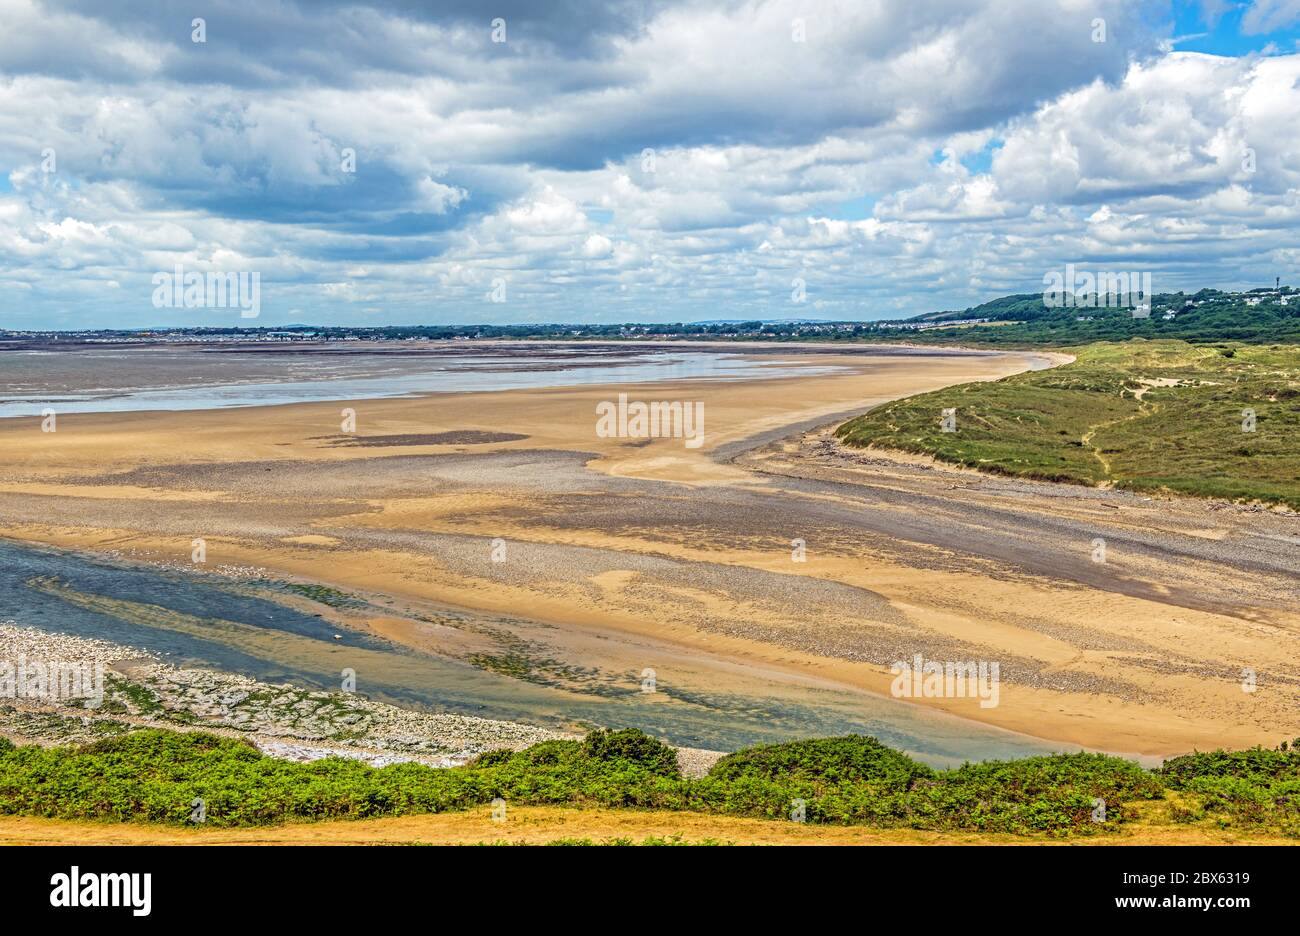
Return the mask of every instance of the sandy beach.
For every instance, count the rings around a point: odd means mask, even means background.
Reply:
[[[831,692],[889,697],[894,660],[996,661],[1002,671],[999,704],[985,708],[974,698],[913,698],[911,704],[1052,743],[1156,758],[1202,748],[1272,743],[1300,734],[1295,520],[1274,512],[994,478],[882,454],[842,451],[828,434],[837,420],[893,398],[1051,364],[1042,354],[920,355],[808,352],[794,347],[780,351],[781,360],[842,367],[833,375],[531,389],[196,411],[67,414],[46,434],[34,418],[0,420],[0,536],[161,564],[190,564],[194,538],[206,542],[206,567],[254,567],[415,608],[451,608],[491,616],[527,646],[535,677],[576,692],[652,670],[660,686],[806,699]],[[396,613],[353,615],[340,622],[426,653],[503,668],[502,640]],[[601,437],[596,407],[622,393],[633,399],[703,403],[704,444],[690,449],[678,438]],[[1099,536],[1111,544],[1106,564],[1093,562],[1091,543]],[[355,432],[343,431],[344,408],[355,410]],[[1247,668],[1258,677],[1250,692],[1242,688]]]

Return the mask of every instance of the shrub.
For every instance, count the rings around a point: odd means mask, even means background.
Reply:
[[[471,761],[468,766],[479,768],[498,766],[509,762],[516,752],[510,749],[504,748],[491,750],[481,754]]]
[[[1194,816],[1213,815],[1226,824],[1233,823],[1272,830],[1289,835],[1300,835],[1300,751],[1284,742],[1276,751],[1258,747],[1240,751],[1198,752],[1166,761],[1158,772],[1169,788],[1193,796],[1196,807],[1182,811]]]
[[[727,755],[718,761],[709,772],[710,777],[719,780],[734,780],[744,777],[783,781],[804,781],[819,789],[858,783],[871,783],[888,790],[907,790],[916,779],[933,777],[935,771],[868,736],[850,735],[841,737],[805,740],[758,746]]]
[[[1171,760],[1154,773],[1121,758],[1095,754],[1055,755],[967,765],[938,772],[869,737],[852,736],[757,746],[726,756],[701,780],[681,778],[673,749],[640,731],[596,731],[582,740],[545,741],[520,752],[490,751],[464,767],[440,769],[409,762],[377,769],[355,760],[328,758],[304,764],[268,758],[244,741],[201,734],[147,729],[73,748],[18,747],[0,739],[0,814],[186,824],[194,798],[204,799],[210,826],[245,826],[287,821],[370,817],[467,809],[501,797],[513,804],[592,804],[787,819],[796,799],[804,800],[807,821],[1055,835],[1106,833],[1132,816],[1131,801],[1158,798],[1173,789],[1169,815],[1176,821],[1218,820],[1300,836],[1300,750],[1202,752]],[[1106,823],[1092,820],[1097,798],[1106,801]]]
[[[566,740],[548,740],[533,745],[521,751],[514,753],[507,763],[512,764],[520,763],[536,766],[553,766],[576,761],[582,754],[581,742]]]
[[[653,773],[668,777],[679,777],[680,773],[675,749],[661,741],[637,729],[610,730],[601,729],[588,733],[582,744],[582,751],[586,757],[602,761],[624,761],[640,765]]]
[[[1286,749],[1285,743],[1277,749],[1270,750],[1259,747],[1238,751],[1197,752],[1168,760],[1159,769],[1159,773],[1172,789],[1181,789],[1193,780],[1209,778],[1239,778],[1256,782],[1291,779],[1300,781],[1300,751]]]

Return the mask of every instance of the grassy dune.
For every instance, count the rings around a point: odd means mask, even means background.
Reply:
[[[680,776],[673,750],[639,731],[595,731],[582,741],[546,741],[519,752],[494,751],[461,768],[438,769],[410,763],[375,769],[354,761],[328,759],[302,764],[266,757],[244,742],[204,734],[145,730],[79,747],[47,748],[0,743],[0,816],[162,824],[177,829],[193,827],[196,804],[201,800],[205,830],[346,819],[359,820],[475,810],[500,799],[510,808],[558,806],[787,821],[797,811],[806,826],[859,827],[978,835],[1062,838],[1121,835],[1134,826],[1212,829],[1252,835],[1300,837],[1300,751],[1286,749],[1195,754],[1171,760],[1154,772],[1121,758],[1092,754],[1069,754],[966,765],[938,772],[868,737],[854,736],[760,746],[728,755],[698,780]],[[635,830],[646,836],[672,833],[662,822]],[[569,829],[585,839],[602,830],[590,824]]]
[[[1300,510],[1300,346],[1192,346],[1182,341],[1099,343],[1078,349],[1076,362],[1050,370],[1021,374],[994,382],[963,385],[887,404],[842,425],[836,435],[848,445],[884,447],[929,455],[950,463],[1016,476],[1287,505]],[[956,432],[941,431],[941,412],[956,409]],[[1243,431],[1246,409],[1255,412],[1254,432]]]

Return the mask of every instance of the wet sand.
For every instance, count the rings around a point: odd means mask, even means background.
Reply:
[[[888,702],[893,660],[996,661],[1003,677],[996,708],[970,698],[915,699],[904,704],[1039,738],[1055,747],[1082,747],[1155,757],[1206,747],[1269,744],[1300,734],[1296,520],[1273,513],[991,478],[902,459],[842,451],[819,426],[889,399],[1044,365],[1041,354],[876,356],[788,348],[782,358],[845,366],[836,376],[542,389],[192,412],[66,415],[51,434],[29,418],[0,421],[0,536],[175,564],[188,563],[194,536],[207,540],[207,565],[255,566],[418,608],[457,608],[488,616],[511,632],[486,653],[460,630],[413,623],[411,615],[356,617],[349,625],[410,646],[581,692],[610,679],[620,685],[653,668],[661,703],[674,706],[703,691],[799,702],[808,713],[832,695],[836,706]],[[706,442],[693,450],[677,439],[600,438],[595,406],[621,392],[634,399],[703,401]],[[343,406],[356,409],[356,444],[339,444]],[[1109,545],[1106,564],[1092,562],[1092,543],[1099,536]],[[1255,692],[1241,688],[1245,667],[1256,672]],[[525,645],[514,657],[501,650],[513,637]],[[824,734],[813,714],[802,734]],[[794,540],[805,541],[804,561],[795,561]]]

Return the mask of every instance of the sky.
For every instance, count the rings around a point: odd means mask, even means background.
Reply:
[[[1300,0],[712,0],[358,2],[255,0],[0,0],[0,329],[52,329],[235,325],[693,321],[730,318],[883,319],[965,307],[1008,293],[1039,292],[1053,270],[1150,271],[1156,292],[1300,281]],[[260,290],[255,310],[199,288],[188,307],[160,299],[179,266],[181,274],[242,274]]]

